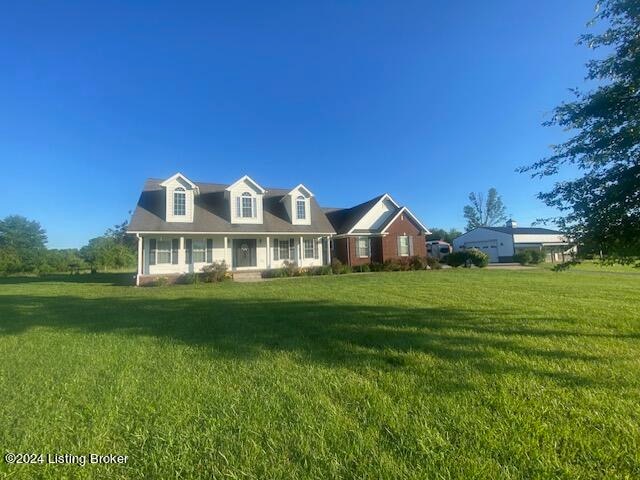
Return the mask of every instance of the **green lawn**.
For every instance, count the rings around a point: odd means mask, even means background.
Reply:
[[[3,452],[128,454],[126,465],[8,465],[0,460],[0,474],[13,478],[228,478],[241,479],[314,478],[426,479],[431,478],[640,478],[640,274],[572,271],[555,273],[542,269],[502,271],[464,270],[388,273],[290,279],[259,283],[135,288],[120,285],[123,275],[0,279],[0,442]]]

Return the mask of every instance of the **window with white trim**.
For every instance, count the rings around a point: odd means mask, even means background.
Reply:
[[[290,258],[290,240],[279,240],[279,259],[282,260],[289,260]]]
[[[398,236],[398,255],[401,256],[409,256],[409,236],[404,235],[406,236]]]
[[[246,192],[241,195],[241,217],[246,218],[255,218],[255,200],[249,192]]]
[[[173,216],[186,216],[186,193],[184,187],[178,187],[174,190],[173,197]]]
[[[370,257],[370,237],[357,237],[356,244],[357,256],[361,258]]]
[[[204,239],[198,240],[194,239],[192,243],[192,263],[201,263],[206,261],[206,243]]]
[[[298,220],[302,220],[306,219],[306,199],[302,196],[301,195],[297,197],[296,202],[296,216]]]
[[[172,248],[172,244],[171,240],[157,240],[156,245],[156,264],[168,264],[172,263],[171,260]]]
[[[304,239],[304,258],[315,258],[315,252],[316,244],[315,239]]]

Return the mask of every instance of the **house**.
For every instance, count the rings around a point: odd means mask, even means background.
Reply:
[[[512,262],[514,254],[522,250],[529,250],[534,249],[546,252],[546,260],[552,262],[563,261],[566,256],[572,256],[575,252],[575,248],[561,232],[545,228],[525,227],[518,227],[514,220],[509,220],[504,227],[480,227],[467,232],[453,240],[454,252],[470,248],[476,248],[488,254],[491,263],[506,262]]]
[[[331,263],[329,239],[335,232],[311,190],[302,184],[290,189],[265,188],[248,176],[244,176],[230,185],[194,182],[179,172],[167,179],[150,179],[146,182],[127,231],[138,238],[138,263],[136,285],[158,275],[169,276],[200,271],[205,265],[224,260],[233,272],[256,271],[281,267],[285,261],[291,261],[301,267],[319,266]]]
[[[324,209],[328,218],[336,232],[332,239],[332,255],[343,263],[352,266],[371,263],[382,263],[387,260],[398,259],[415,255],[425,257],[426,253],[425,235],[431,234],[428,230],[406,206],[400,206],[389,194],[383,194],[368,201],[350,208],[342,209]]]

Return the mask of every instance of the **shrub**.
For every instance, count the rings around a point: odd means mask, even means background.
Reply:
[[[428,268],[433,269],[441,269],[442,267],[441,263],[436,258],[430,257],[426,257],[426,261]]]
[[[383,271],[399,271],[401,270],[401,266],[399,262],[399,261],[391,259],[384,261],[383,267]]]
[[[166,277],[162,276],[155,278],[155,279],[152,284],[154,286],[164,286],[168,285],[169,281],[170,280]]]
[[[178,284],[188,285],[191,284],[195,284],[199,283],[199,278],[198,274],[194,273],[187,273],[182,275],[176,280],[177,285]]]
[[[221,282],[227,278],[227,266],[224,260],[220,262],[213,262],[212,264],[204,266],[202,269],[202,277],[205,282],[210,283]]]
[[[427,257],[413,256],[409,259],[410,266],[412,270],[424,270],[427,268],[428,264]]]
[[[452,267],[456,268],[465,265],[467,261],[467,255],[465,251],[456,251],[458,252],[453,252],[449,254],[443,259],[446,263]]]
[[[347,265],[342,265],[340,269],[339,274],[345,274],[352,273],[353,271],[351,266]]]
[[[534,264],[539,264],[544,262],[546,258],[546,253],[541,250],[537,249],[539,250],[531,250],[531,263]]]
[[[516,262],[522,265],[526,265],[530,263],[531,263],[532,258],[531,257],[531,251],[529,250],[522,250],[514,254],[513,258],[514,262]]]
[[[281,278],[285,276],[283,270],[280,268],[276,269],[272,269],[268,270],[262,272],[261,276],[264,278]]]
[[[472,248],[464,251],[459,251],[448,254],[444,259],[449,266],[456,267],[464,266],[467,267],[474,265],[477,267],[486,267],[489,262],[489,256],[480,250]]]
[[[489,256],[485,253],[478,249],[473,248],[466,251],[468,260],[474,265],[481,268],[486,267],[489,263]]]
[[[371,270],[369,264],[361,264],[363,265],[359,265],[352,267],[352,271],[355,272],[363,273],[370,272]]]
[[[336,274],[340,274],[343,267],[342,263],[337,258],[333,258],[331,262],[331,268],[333,273]]]
[[[370,271],[375,272],[379,272],[384,271],[384,264],[374,262],[369,265]]]
[[[302,273],[301,269],[293,262],[285,260],[282,265],[281,269],[284,277],[289,277],[300,276]]]

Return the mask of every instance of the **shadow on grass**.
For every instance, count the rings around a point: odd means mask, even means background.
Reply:
[[[414,354],[424,354],[437,361],[436,366],[451,373],[450,385],[458,389],[469,388],[455,372],[469,369],[492,375],[510,374],[532,375],[572,386],[601,386],[620,387],[593,373],[602,358],[588,353],[572,351],[564,345],[567,335],[587,340],[598,336],[618,337],[622,340],[637,339],[638,335],[600,334],[589,332],[543,329],[516,322],[513,313],[463,311],[449,308],[403,308],[391,306],[345,305],[309,301],[275,300],[246,301],[215,298],[183,298],[175,299],[130,297],[86,298],[71,296],[55,296],[2,295],[0,299],[0,335],[16,335],[38,326],[92,333],[109,333],[132,336],[142,335],[198,347],[209,357],[250,360],[268,352],[294,353],[296,361],[357,370],[375,368],[384,370],[399,369],[420,375],[423,367]],[[536,348],[533,340],[542,336],[556,339],[552,347]],[[574,373],[576,365],[586,365],[588,375]]]
[[[53,282],[85,284],[101,284],[117,286],[125,286],[134,284],[135,276],[135,272],[119,272],[115,273],[105,273],[55,274],[31,275],[20,275],[0,277],[0,285],[22,284],[33,283],[49,283]]]

